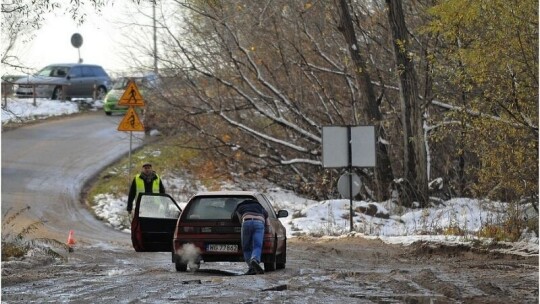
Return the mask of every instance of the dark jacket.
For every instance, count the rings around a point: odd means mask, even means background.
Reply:
[[[268,213],[260,203],[255,200],[249,199],[238,204],[235,210],[232,214],[231,219],[239,221],[242,217],[246,215],[261,216],[265,219],[268,218]]]
[[[127,209],[128,212],[131,212],[133,207],[133,202],[135,198],[136,200],[137,191],[136,178],[138,177],[135,177],[132,182],[128,196]],[[153,184],[154,180],[158,179],[158,175],[153,172],[154,173],[150,176],[145,176],[145,175],[141,173],[140,176],[144,183],[145,192],[153,193],[152,192]],[[161,179],[159,179],[159,193],[165,193],[165,189],[164,187]]]

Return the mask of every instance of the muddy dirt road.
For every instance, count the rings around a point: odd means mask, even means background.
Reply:
[[[97,247],[87,244],[78,246],[73,253],[68,254],[68,261],[52,265],[38,266],[13,261],[3,267],[2,286],[2,302],[9,303],[51,302],[96,303],[325,303],[538,303],[538,258],[510,256],[471,252],[466,248],[431,248],[427,245],[397,246],[360,238],[329,239],[290,239],[288,250],[288,261],[286,269],[255,276],[241,275],[245,269],[244,263],[203,263],[198,272],[179,273],[175,271],[169,254],[159,253],[136,253],[125,244]]]
[[[245,267],[244,263],[203,263],[199,272],[176,273],[168,253],[135,253],[131,246],[129,235],[112,229],[95,219],[80,202],[78,197],[85,180],[97,173],[108,163],[128,151],[126,136],[115,131],[119,118],[104,117],[101,112],[11,130],[2,134],[2,212],[9,206],[18,209],[30,204],[32,210],[21,219],[21,225],[41,217],[47,221],[44,229],[38,232],[43,236],[65,242],[69,229],[75,230],[77,243],[73,253],[61,252],[67,258],[61,262],[40,255],[29,259],[2,262],[2,303],[312,303],[538,303],[538,256],[525,258],[516,256],[473,252],[466,248],[443,248],[421,245],[402,247],[360,238],[326,239],[289,239],[287,255],[288,259],[286,269],[255,276],[244,276]]]

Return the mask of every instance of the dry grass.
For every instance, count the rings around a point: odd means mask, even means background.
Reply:
[[[21,215],[30,210],[30,206],[27,206],[19,210],[13,212],[11,208],[7,209],[3,215],[3,219],[1,236],[2,240],[1,259],[4,261],[15,258],[23,258],[31,250],[37,250],[43,252],[45,255],[64,260],[65,258],[50,247],[56,247],[68,250],[68,246],[54,239],[42,238],[33,238],[31,234],[43,225],[44,221],[40,220],[33,222],[26,226],[18,229],[16,227],[17,220]]]

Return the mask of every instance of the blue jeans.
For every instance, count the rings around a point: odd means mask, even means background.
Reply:
[[[263,241],[265,226],[264,222],[257,220],[249,220],[243,222],[242,226],[241,237],[243,253],[245,262],[249,265],[249,261],[254,258],[257,262],[261,262],[261,257]]]

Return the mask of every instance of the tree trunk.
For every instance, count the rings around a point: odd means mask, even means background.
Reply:
[[[358,42],[349,9],[348,4],[346,0],[339,0],[338,10],[341,18],[339,29],[343,35],[347,43],[351,58],[355,66],[356,76],[360,91],[360,115],[362,115],[362,122],[366,124],[374,125],[376,130],[377,137],[376,150],[377,163],[375,169],[375,176],[377,187],[377,200],[386,200],[389,196],[389,188],[393,180],[393,174],[390,160],[386,145],[378,138],[386,139],[386,134],[382,124],[382,115],[380,112],[376,96],[366,64],[359,51]]]
[[[418,94],[418,84],[413,59],[410,55],[410,43],[404,17],[401,0],[386,0],[388,7],[388,19],[391,27],[397,70],[399,74],[399,81],[402,111],[404,156],[404,169],[405,189],[410,200],[419,202],[421,206],[425,206],[428,200],[427,162],[425,146],[423,142],[423,114],[424,108]]]

